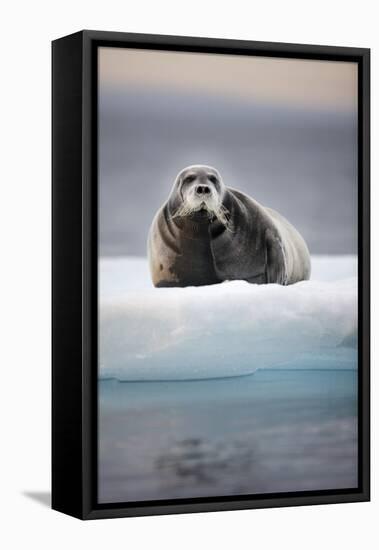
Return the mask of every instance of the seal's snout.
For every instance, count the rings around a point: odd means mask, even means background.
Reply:
[[[197,195],[201,196],[205,195],[209,195],[211,192],[211,190],[209,186],[207,185],[197,185],[195,191]]]
[[[186,168],[179,173],[176,179],[169,199],[170,207],[170,215],[172,219],[183,218],[189,215],[193,221],[203,220],[207,218],[211,222],[216,218],[223,223],[227,223],[224,213],[225,209],[222,203],[225,191],[223,183],[219,174],[215,169],[209,166],[201,165],[193,165]]]

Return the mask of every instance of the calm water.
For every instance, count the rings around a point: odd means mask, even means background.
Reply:
[[[345,488],[357,486],[357,371],[337,371],[265,370],[246,377],[200,381],[122,383],[112,380],[99,382],[99,502],[109,502],[275,492]]]

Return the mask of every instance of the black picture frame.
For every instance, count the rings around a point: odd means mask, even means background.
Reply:
[[[162,36],[85,30],[54,41],[52,45],[52,169],[53,194],[52,341],[52,508],[81,519],[88,519],[227,510],[365,501],[370,499],[370,49],[169,36]],[[359,323],[358,333],[359,381],[358,385],[359,419],[358,455],[359,485],[357,489],[312,491],[305,492],[149,501],[124,504],[101,505],[97,503],[97,244],[97,50],[98,46],[108,46],[193,52],[200,52],[357,62],[359,87],[358,162],[358,301]]]

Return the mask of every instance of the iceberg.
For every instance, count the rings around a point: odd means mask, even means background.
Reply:
[[[121,381],[193,380],[248,375],[259,369],[357,369],[357,256],[312,256],[312,279],[286,287],[274,284],[256,285],[241,281],[232,281],[210,286],[179,288],[154,288],[151,283],[146,258],[102,258],[99,262],[99,379],[114,378]]]

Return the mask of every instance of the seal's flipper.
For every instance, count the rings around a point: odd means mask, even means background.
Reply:
[[[288,278],[285,252],[281,241],[279,237],[273,234],[272,230],[266,230],[266,283],[275,283],[287,286]]]

